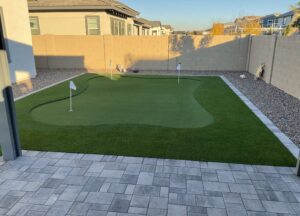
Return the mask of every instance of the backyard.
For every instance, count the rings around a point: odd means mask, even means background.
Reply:
[[[27,150],[101,154],[178,159],[220,162],[284,166],[295,166],[296,160],[273,134],[223,81],[220,77],[182,77],[179,85],[175,76],[139,76],[135,75],[121,76],[116,76],[112,79],[94,74],[85,74],[73,80],[77,87],[73,97],[74,112],[69,112],[69,98],[68,81],[29,96],[17,102],[16,104],[22,147]]]

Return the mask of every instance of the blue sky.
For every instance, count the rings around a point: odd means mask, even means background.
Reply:
[[[171,24],[177,30],[199,30],[209,28],[213,22],[228,22],[234,20],[236,17],[248,15],[265,15],[277,12],[284,12],[289,11],[290,5],[294,4],[299,0],[121,0],[122,2],[139,11],[142,17],[153,20],[160,20],[165,24]]]

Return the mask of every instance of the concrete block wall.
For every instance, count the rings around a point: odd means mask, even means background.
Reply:
[[[249,62],[248,67],[248,72],[252,73],[254,76],[256,72],[258,67],[263,63],[265,64],[265,72],[263,78],[265,82],[270,83],[271,81],[271,73],[273,66],[275,44],[277,40],[275,36],[263,36],[259,37],[251,37],[250,42]]]
[[[141,70],[175,70],[177,62],[181,62],[183,70],[228,71],[245,71],[246,67],[249,38],[237,38],[234,36],[217,36],[213,37],[195,36],[176,37],[168,36],[160,36],[156,37],[148,36],[62,36],[44,35],[42,36],[33,36],[33,45],[37,68],[46,68],[50,69],[65,68],[70,68],[94,70],[108,71],[116,69],[116,65],[120,65],[124,68],[138,68]]]
[[[62,36],[44,35],[42,36],[33,36],[33,46],[37,68],[52,69],[62,69],[66,68],[83,69],[102,72],[109,72],[116,69],[116,65],[120,65],[124,68],[137,68],[141,70],[175,70],[177,62],[182,62],[182,70],[205,71],[248,71],[254,75],[260,63],[265,63],[266,67],[265,73],[263,79],[267,82],[300,99],[300,36],[290,37],[262,36],[249,37],[223,36],[160,36],[156,37],[146,36]]]
[[[271,84],[297,98],[300,99],[300,36],[293,37],[288,37],[290,38],[282,37],[278,37],[274,60],[274,66],[272,75]]]
[[[258,37],[252,37],[250,41],[251,44],[249,54],[249,58],[248,71],[253,74],[255,74],[256,70],[261,63],[266,63],[265,73],[263,79],[268,83],[273,85],[291,95],[299,99],[300,99],[300,36],[287,37],[277,36],[260,36]]]

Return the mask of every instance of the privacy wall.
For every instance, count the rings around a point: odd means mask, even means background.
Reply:
[[[108,71],[115,70],[118,64],[125,69],[133,68],[137,68],[141,70],[175,70],[177,62],[181,62],[183,70],[228,71],[245,71],[248,51],[249,38],[238,38],[234,36],[217,36],[213,37],[207,36],[160,36],[156,37],[150,36],[55,36],[48,35],[44,36],[33,36],[33,44],[37,68],[55,69],[60,68],[71,68],[101,71]]]
[[[263,79],[267,82],[300,99],[300,36],[290,37],[262,36],[248,37],[224,36],[159,36],[155,37],[151,36],[55,36],[47,35],[45,36],[33,36],[33,45],[37,68],[50,69],[82,69],[100,72],[108,72],[116,70],[117,66],[128,69],[136,68],[141,70],[160,71],[175,70],[177,62],[182,62],[182,70],[203,71],[248,71],[254,75],[259,65],[263,63],[267,66]]]
[[[255,74],[257,68],[261,63],[265,63],[266,67],[264,76],[264,80],[268,83],[273,85],[295,97],[300,98],[300,36],[287,37],[265,36],[261,36],[257,37],[252,37],[250,41],[251,47],[249,51],[249,57],[248,71],[253,74]]]

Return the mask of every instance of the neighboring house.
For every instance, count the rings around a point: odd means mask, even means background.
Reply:
[[[150,25],[152,26],[151,31],[151,35],[154,36],[161,36],[162,34],[162,25],[160,21],[150,21]]]
[[[277,28],[278,26],[278,22],[280,14],[276,13],[274,14],[272,14],[265,16],[260,19],[261,27],[264,28],[275,28],[273,27]]]
[[[289,11],[289,12],[282,14],[279,16],[278,17],[278,26],[283,27],[281,28],[286,28],[290,23],[292,20],[294,15],[294,11]]]
[[[117,0],[28,0],[30,20],[31,31],[33,35],[43,35],[47,34],[60,35],[133,35],[134,19],[140,13]]]
[[[133,35],[149,35],[154,36],[169,35],[171,34],[173,30],[171,26],[169,25],[162,25],[160,21],[152,21],[142,18],[134,18],[134,26]]]
[[[150,35],[152,26],[151,27],[151,23],[150,21],[143,18],[134,18],[133,21],[134,19],[133,35],[138,35],[136,36],[142,35],[146,35],[144,36]]]
[[[28,9],[26,0],[0,0],[0,49],[7,52],[9,67],[11,75],[11,80],[13,83],[17,82],[21,82],[27,80],[36,76],[35,62],[34,60],[32,46],[32,40],[30,32],[29,21]]]
[[[282,32],[291,22],[294,16],[294,11],[289,11],[289,12],[282,14],[273,14],[262,17],[260,21],[262,29],[264,34],[282,34]]]
[[[162,25],[162,34],[165,35],[171,35],[173,31],[173,29],[171,25]]]

